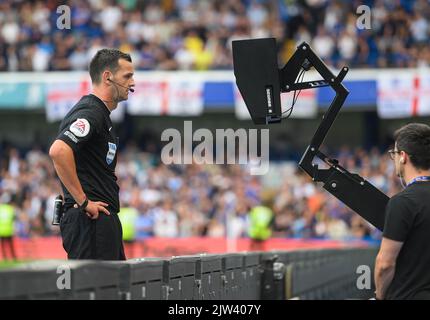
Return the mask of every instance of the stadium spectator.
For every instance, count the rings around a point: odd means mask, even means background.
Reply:
[[[0,206],[0,243],[2,254],[5,260],[9,256],[12,260],[16,260],[17,257],[15,252],[14,241],[15,232],[14,227],[14,221],[16,217],[16,213],[15,206],[12,196],[6,193],[0,198],[1,201]]]
[[[265,205],[260,205],[252,208],[249,213],[249,228],[248,232],[251,240],[250,251],[257,251],[264,250],[264,245],[266,240],[270,238],[272,234],[273,215],[271,208]]]

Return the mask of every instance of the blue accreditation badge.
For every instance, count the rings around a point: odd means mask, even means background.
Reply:
[[[114,160],[117,148],[116,144],[108,142],[108,150],[107,154],[106,159],[107,164],[110,165],[113,161]]]

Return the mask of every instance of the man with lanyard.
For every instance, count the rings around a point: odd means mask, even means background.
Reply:
[[[122,241],[122,229],[118,214],[120,206],[119,201],[119,188],[116,182],[115,168],[117,159],[118,140],[113,130],[110,115],[120,101],[128,99],[128,92],[133,90],[134,82],[133,78],[134,70],[130,56],[115,49],[102,49],[96,53],[90,64],[89,70],[93,86],[92,93],[83,97],[64,118],[60,126],[59,134],[50,149],[49,154],[53,161],[55,169],[61,181],[65,199],[64,208],[64,215],[60,223],[60,227],[64,248],[68,254],[69,259],[126,260]]]
[[[405,189],[392,197],[387,204],[385,222],[380,250],[376,259],[375,273],[376,299],[398,300],[403,299],[430,299],[430,252],[429,248],[430,242],[430,127],[424,124],[412,123],[397,130],[394,135],[395,141],[395,149],[389,151],[392,160],[394,160],[396,173]]]

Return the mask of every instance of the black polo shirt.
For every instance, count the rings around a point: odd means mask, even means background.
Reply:
[[[383,235],[383,237],[404,243],[397,259],[394,278],[387,290],[385,299],[430,299],[430,182],[426,181],[414,182],[389,200],[386,210],[386,218]]]
[[[84,191],[88,198],[93,201],[102,201],[107,203],[109,211],[114,212],[119,212],[119,188],[115,171],[117,157],[118,139],[115,134],[110,117],[110,112],[104,102],[94,95],[90,94],[82,97],[80,101],[70,110],[61,123],[59,133],[57,139],[64,141],[73,149],[74,153],[76,168],[78,177]],[[76,202],[62,183],[66,205],[72,205]]]

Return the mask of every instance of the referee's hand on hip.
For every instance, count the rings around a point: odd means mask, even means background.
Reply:
[[[105,208],[108,207],[108,204],[100,201],[96,201],[94,202],[88,199],[88,203],[84,210],[87,216],[92,219],[96,219],[99,217],[99,213],[102,212],[106,214],[106,215],[110,215],[110,212]],[[79,207],[77,206],[79,205],[75,204],[75,208]]]

